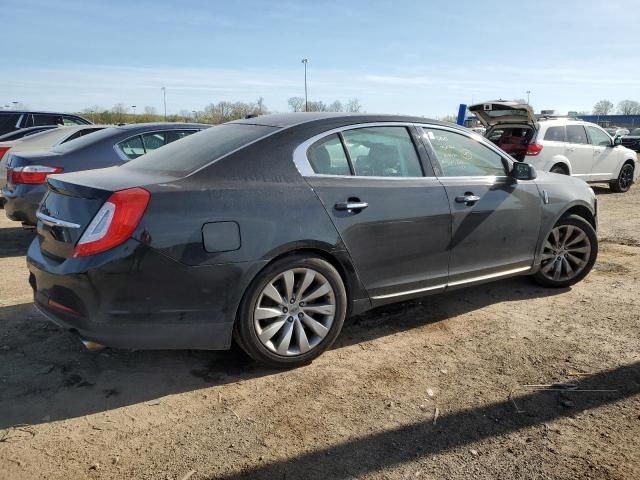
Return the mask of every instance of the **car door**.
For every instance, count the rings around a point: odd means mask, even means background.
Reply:
[[[590,181],[601,180],[609,180],[617,177],[620,160],[618,154],[618,150],[614,148],[612,138],[603,130],[594,126],[587,126],[587,130],[593,149],[593,163],[590,175]]]
[[[571,165],[572,175],[587,181],[589,180],[593,164],[593,147],[589,142],[586,131],[583,125],[567,125],[566,128],[567,143],[565,153]]]
[[[425,292],[443,290],[447,284],[451,220],[450,209],[445,189],[435,177],[426,157],[424,147],[414,135],[415,131],[410,125],[392,124],[370,125],[350,127],[317,136],[297,148],[295,156],[298,167],[323,204],[341,237],[353,261],[358,274],[374,303],[379,304],[419,295]]]
[[[422,126],[422,137],[435,161],[436,173],[447,192],[452,214],[452,236],[450,248],[449,285],[454,286],[490,278],[495,278],[529,270],[533,263],[540,231],[542,201],[535,181],[516,181],[506,174],[510,164],[500,151],[477,135],[441,126]]]

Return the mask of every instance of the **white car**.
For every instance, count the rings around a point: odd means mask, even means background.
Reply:
[[[620,137],[613,138],[603,129],[595,124],[569,118],[536,118],[530,106],[516,102],[492,101],[470,106],[469,110],[474,113],[487,128],[486,137],[517,160],[529,163],[539,170],[575,176],[591,183],[609,183],[611,189],[617,192],[626,192],[637,179],[640,173],[636,152],[621,145]]]

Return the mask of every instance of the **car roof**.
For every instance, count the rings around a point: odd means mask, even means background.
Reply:
[[[283,113],[271,114],[228,122],[230,123],[260,125],[285,128],[307,124],[334,123],[354,124],[361,123],[390,122],[415,123],[424,123],[437,124],[445,126],[459,126],[451,123],[434,120],[422,117],[400,115],[378,114],[352,113],[320,112],[298,112],[294,113]]]
[[[165,128],[173,129],[176,128],[207,128],[212,126],[211,124],[195,123],[166,122],[165,122],[151,122],[147,123],[135,123],[122,125],[112,126],[113,127],[121,130],[142,131],[150,129]]]
[[[74,113],[58,112],[52,111],[48,111],[16,110],[0,110],[0,114],[47,114],[64,115],[68,115],[83,118],[81,115]]]

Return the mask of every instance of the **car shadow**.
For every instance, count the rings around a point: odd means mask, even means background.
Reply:
[[[23,256],[25,255],[31,242],[34,238],[35,230],[28,229],[24,229],[21,227],[10,227],[6,228],[0,228],[0,243],[1,247],[0,252],[0,258]]]
[[[72,418],[154,400],[167,395],[243,381],[262,376],[278,374],[282,370],[268,369],[257,365],[237,348],[222,352],[198,351],[131,351],[106,349],[100,352],[87,352],[74,334],[65,331],[44,319],[29,302],[19,305],[0,307],[0,320],[4,331],[0,341],[0,429],[19,424],[34,424]],[[539,288],[524,278],[514,278],[494,283],[383,307],[349,319],[334,349],[338,349],[437,322],[494,304],[556,295],[564,291]]]
[[[538,390],[509,398],[502,401],[440,416],[437,421],[431,419],[412,423],[301,454],[292,458],[246,468],[235,474],[214,477],[227,480],[290,478],[320,479],[331,478],[359,478],[409,462],[421,462],[438,453],[461,447],[492,437],[499,437],[523,429],[546,424],[564,417],[574,417],[580,414],[640,394],[640,363],[635,363],[581,378],[569,389],[558,391]]]

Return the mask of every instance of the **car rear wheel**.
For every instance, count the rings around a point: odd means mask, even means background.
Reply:
[[[540,268],[533,277],[536,282],[544,286],[561,288],[573,285],[583,279],[591,270],[596,260],[598,249],[598,242],[596,232],[590,223],[583,218],[575,215],[570,215],[560,219],[549,233],[544,243]]]
[[[237,343],[254,359],[269,366],[283,368],[299,366],[310,362],[333,344],[342,329],[347,309],[347,295],[341,276],[331,264],[319,257],[295,255],[276,261],[257,276],[244,296],[236,323],[235,332]]]
[[[621,193],[627,192],[630,188],[633,182],[634,168],[632,164],[627,163],[622,167],[620,172],[618,178],[610,183],[610,187],[614,192]]]

